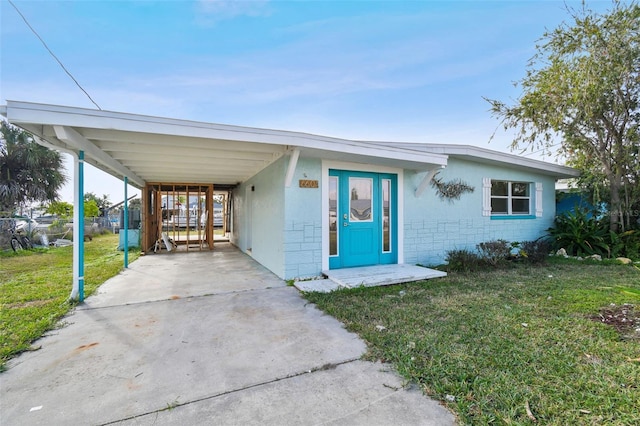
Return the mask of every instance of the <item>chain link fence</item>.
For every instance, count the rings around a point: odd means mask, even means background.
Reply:
[[[6,213],[0,212],[0,250],[11,250],[11,240],[12,236],[17,234],[27,236],[31,241],[34,247],[38,247],[43,248],[51,246],[60,246],[71,245],[73,241],[73,221],[55,216],[45,216],[32,219],[25,217],[13,217]],[[106,233],[114,233],[118,232],[120,226],[118,214],[113,217],[109,216],[105,217],[87,218],[83,221],[85,237],[85,241],[91,241],[95,235]]]

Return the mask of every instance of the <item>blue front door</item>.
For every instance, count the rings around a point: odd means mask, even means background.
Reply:
[[[396,192],[397,175],[338,170],[329,170],[329,226],[330,258],[329,265],[331,269],[347,267],[363,266],[397,262],[397,229],[396,222],[397,200]]]

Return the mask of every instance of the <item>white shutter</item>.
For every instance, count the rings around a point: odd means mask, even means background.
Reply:
[[[482,214],[484,216],[491,216],[491,178],[483,178],[483,204],[482,209],[483,207]]]
[[[542,217],[543,213],[543,196],[542,198],[543,190],[543,184],[540,182],[536,182],[535,185],[536,189],[535,198],[535,213],[536,217]]]

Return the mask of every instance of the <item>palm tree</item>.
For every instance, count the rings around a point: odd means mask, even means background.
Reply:
[[[19,206],[32,202],[42,202],[53,201],[58,198],[58,192],[62,187],[67,179],[63,172],[63,164],[61,154],[37,144],[29,133],[2,120],[0,126],[1,135],[0,142],[0,214],[8,216],[14,213]]]

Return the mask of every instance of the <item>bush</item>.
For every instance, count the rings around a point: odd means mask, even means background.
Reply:
[[[640,230],[630,230],[617,234],[610,231],[607,240],[609,248],[609,255],[613,258],[623,256],[632,259],[640,259]]]
[[[548,258],[548,256],[551,250],[551,245],[549,241],[545,239],[537,239],[539,240],[521,242],[520,247],[520,253],[521,257],[525,262],[533,264],[544,264]]]
[[[471,272],[479,270],[483,268],[483,262],[479,255],[467,249],[462,249],[460,250],[454,250],[448,251],[445,260],[447,263],[447,271],[464,272]]]
[[[606,241],[608,234],[608,224],[604,224],[599,221],[585,209],[576,209],[575,212],[568,212],[555,218],[554,226],[547,231],[551,237],[552,243],[552,249],[557,250],[564,247],[568,255],[575,256],[585,256],[596,254],[606,256],[610,255],[609,247]]]
[[[480,254],[480,258],[489,265],[495,267],[501,266],[505,264],[510,256],[512,246],[505,240],[501,239],[487,242],[479,243],[476,247]]]
[[[511,261],[519,261],[531,264],[541,264],[545,263],[551,251],[551,243],[546,239],[541,238],[533,241],[517,242],[508,243],[510,242],[500,239],[476,244],[477,252],[465,249],[448,251],[445,260],[448,264],[447,271],[454,272],[472,272],[496,268],[504,268],[511,265]],[[518,249],[518,254],[513,254],[512,251]]]

